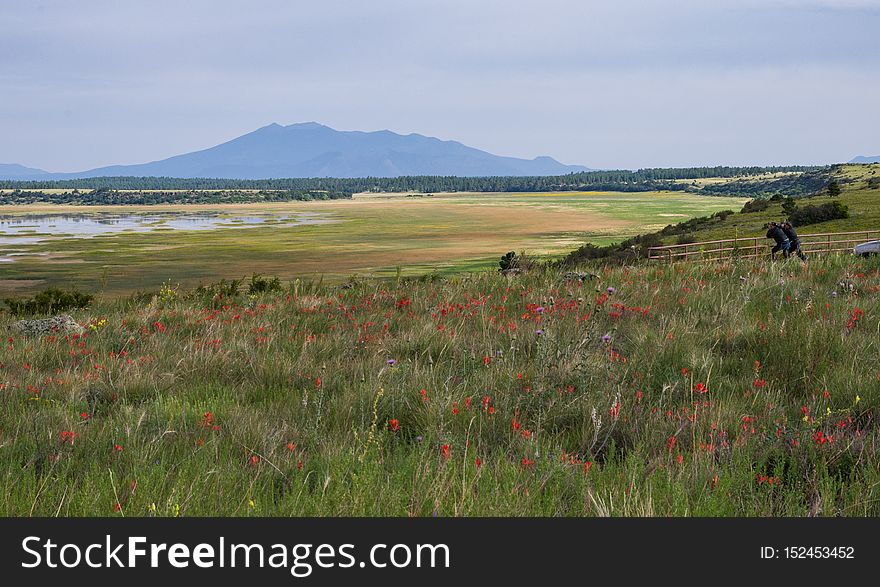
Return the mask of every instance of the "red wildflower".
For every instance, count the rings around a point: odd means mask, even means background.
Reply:
[[[763,379],[756,379],[754,382],[754,387],[759,389],[765,387],[766,383],[767,382]]]
[[[121,452],[123,451],[123,447],[119,444],[114,444],[114,449],[113,447],[114,452]]]
[[[448,459],[450,455],[450,449],[448,444],[445,444],[441,446],[441,455],[444,459]]]
[[[251,455],[249,459],[249,464],[252,468],[256,468],[259,464],[261,459],[258,455]]]
[[[709,391],[707,386],[703,383],[698,383],[694,386],[694,390],[698,393],[703,394],[707,393]]]
[[[62,431],[60,434],[60,439],[62,443],[66,443],[73,444],[78,435],[73,431]]]
[[[534,465],[536,461],[528,459],[527,457],[523,457],[521,461],[521,465],[524,467],[528,467]]]
[[[617,420],[619,417],[620,408],[620,404],[621,403],[617,402],[610,408],[609,413],[610,415],[613,420]]]
[[[817,446],[820,446],[833,441],[832,436],[826,435],[820,430],[813,434],[813,438]]]
[[[400,428],[399,421],[396,419],[391,419],[389,422],[389,428],[391,432],[397,432]]]
[[[486,367],[487,366],[491,363],[491,358],[488,356],[484,356],[483,359],[483,363]]]
[[[476,458],[475,459],[475,465],[477,469],[481,468],[482,462],[480,458],[478,457]]]
[[[677,442],[677,438],[676,436],[672,436],[667,439],[666,444],[668,450],[671,450],[676,446]]]

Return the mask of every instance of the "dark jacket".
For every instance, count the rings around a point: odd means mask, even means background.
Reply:
[[[766,237],[771,238],[778,244],[782,244],[788,241],[788,238],[783,230],[778,226],[771,226],[767,233]]]
[[[788,239],[792,241],[798,241],[798,236],[794,228],[790,225],[783,225],[782,230]]]

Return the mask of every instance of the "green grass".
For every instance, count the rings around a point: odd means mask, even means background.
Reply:
[[[880,174],[880,164],[872,165],[842,165],[835,174],[835,178],[842,183],[842,194],[835,198],[849,207],[850,218],[819,223],[798,228],[798,234],[803,235],[831,232],[842,232],[880,229],[880,189],[870,189],[867,180]],[[740,205],[736,210],[737,214],[728,217],[724,222],[713,228],[693,232],[692,236],[698,241],[707,241],[741,237],[763,237],[766,233],[765,224],[770,221],[779,221],[785,219],[781,203],[773,203],[766,211],[739,215]],[[818,196],[813,198],[797,200],[799,204],[821,204],[832,200],[826,196]],[[666,244],[674,244],[677,237],[666,238]]]
[[[157,287],[168,279],[188,286],[258,272],[280,275],[285,278],[322,276],[338,282],[352,274],[392,276],[400,266],[406,276],[432,272],[447,274],[496,266],[498,258],[509,250],[526,251],[543,258],[558,257],[588,239],[602,245],[674,222],[728,208],[740,208],[744,200],[705,197],[679,193],[565,193],[542,194],[460,194],[411,199],[399,196],[369,197],[350,202],[292,203],[288,205],[234,208],[230,210],[320,212],[340,221],[333,224],[224,229],[205,231],[159,231],[84,238],[62,238],[35,244],[0,245],[0,257],[3,247],[42,256],[17,256],[14,263],[0,263],[0,294],[9,291],[31,292],[53,285],[75,285],[90,291],[102,291],[112,295]],[[66,212],[90,212],[81,208],[65,208]]]
[[[349,289],[298,281],[282,292],[222,299],[182,290],[146,299],[104,301],[73,315],[90,326],[85,337],[3,338],[0,382],[0,513],[6,515],[174,516],[325,515],[459,516],[704,515],[880,516],[880,433],[877,426],[880,397],[880,268],[875,260],[845,256],[784,263],[641,265],[597,270],[601,278],[581,284],[542,269],[509,280],[491,271],[440,280],[361,280]],[[0,315],[0,330],[6,332],[12,317]]]

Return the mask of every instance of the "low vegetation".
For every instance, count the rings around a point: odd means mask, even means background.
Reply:
[[[3,300],[6,309],[11,315],[18,316],[51,315],[77,308],[87,308],[92,302],[95,296],[72,289],[65,289],[50,287],[30,297],[8,297]]]
[[[809,264],[748,262],[726,265],[664,265],[639,262],[623,267],[594,268],[588,281],[545,267],[507,278],[494,271],[447,279],[356,280],[342,287],[297,281],[282,286],[232,287],[228,283],[190,290],[169,285],[148,296],[97,302],[73,315],[86,329],[85,335],[51,334],[37,339],[5,334],[0,369],[0,510],[4,515],[183,516],[230,515],[755,515],[880,516],[880,369],[877,364],[880,278],[877,261],[848,257],[813,258]],[[13,317],[0,315],[0,327],[5,333]]]
[[[351,198],[351,193],[310,190],[257,190],[253,191],[237,190],[183,190],[123,191],[106,188],[83,191],[75,190],[64,192],[46,192],[38,190],[25,190],[17,189],[6,192],[0,192],[0,205],[21,205],[46,204],[96,206],[139,205],[218,204],[266,203],[297,201],[316,201]]]

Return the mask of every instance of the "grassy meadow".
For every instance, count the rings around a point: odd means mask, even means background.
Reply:
[[[714,211],[741,207],[745,200],[659,192],[627,193],[565,192],[561,193],[524,193],[436,194],[432,196],[360,195],[351,201],[301,202],[273,205],[111,207],[11,206],[0,208],[0,214],[15,215],[58,213],[76,214],[211,210],[230,215],[248,213],[316,213],[331,223],[294,226],[271,226],[193,231],[160,229],[145,233],[119,233],[88,238],[60,235],[42,235],[46,240],[31,244],[12,238],[0,244],[0,258],[4,250],[17,252],[13,262],[0,262],[0,293],[29,293],[54,285],[75,285],[84,290],[119,295],[142,289],[154,289],[168,280],[188,286],[257,273],[272,274],[283,278],[308,277],[340,281],[353,274],[385,276],[422,274],[432,272],[448,274],[497,266],[497,259],[508,250],[527,251],[538,257],[559,256],[587,241],[603,244]]]
[[[360,280],[346,287],[297,280],[279,290],[250,295],[245,291],[163,289],[154,295],[98,301],[89,309],[72,312],[87,334],[4,338],[0,370],[0,514],[19,516],[389,515],[394,516],[804,515],[880,516],[880,295],[880,267],[876,259],[835,256],[801,262],[672,265],[648,264],[601,269],[584,283],[543,268],[510,279],[491,270],[447,279]],[[6,332],[12,318],[0,314],[0,330]]]

